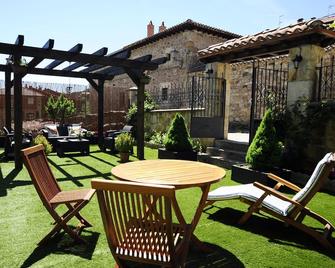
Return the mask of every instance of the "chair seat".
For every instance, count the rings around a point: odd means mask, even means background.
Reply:
[[[252,184],[243,184],[245,185],[228,186],[224,186],[210,192],[207,199],[213,201],[235,199],[245,199],[250,201],[255,202],[264,194],[264,191],[256,187]],[[270,195],[263,200],[262,205],[267,208],[280,214],[286,217],[288,213],[293,206],[291,202],[284,201],[274,196]]]
[[[76,202],[80,201],[87,200],[87,201],[91,199],[95,192],[95,190],[93,189],[82,189],[78,190],[62,191],[58,193],[50,200],[50,203],[54,205],[59,204],[67,203],[72,202]]]
[[[153,232],[149,230],[146,230],[145,226],[137,221],[136,222],[132,222],[131,226],[126,230],[126,234],[123,240],[121,240],[116,248],[116,253],[122,256],[128,256],[132,257],[145,259],[149,261],[169,262],[170,258],[167,241],[168,242],[167,233],[157,228],[157,232]],[[182,240],[179,239],[181,234],[185,233],[184,232],[180,225],[174,224],[173,227],[173,235],[174,247]]]

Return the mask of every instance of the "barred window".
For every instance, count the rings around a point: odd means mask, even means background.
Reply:
[[[162,88],[162,100],[164,101],[168,100],[168,88]]]

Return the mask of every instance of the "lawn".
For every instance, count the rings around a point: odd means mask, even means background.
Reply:
[[[60,235],[56,237],[43,247],[37,247],[36,243],[52,228],[52,220],[40,201],[25,168],[17,175],[13,169],[13,162],[1,163],[0,186],[0,267],[112,267],[114,261],[108,247],[101,220],[96,197],[82,210],[82,215],[92,223],[93,227],[83,231],[82,236],[88,241],[88,245],[74,244],[67,235]],[[311,238],[291,228],[285,228],[283,224],[278,221],[263,215],[254,215],[243,227],[237,226],[237,221],[246,209],[246,205],[238,201],[216,202],[214,206],[204,212],[196,230],[196,235],[216,250],[212,253],[206,254],[191,251],[187,267],[334,267],[335,263],[333,258]],[[94,178],[112,179],[110,171],[112,167],[119,164],[119,158],[99,151],[94,145],[89,156],[72,156],[61,158],[52,153],[48,158],[53,171],[62,189],[75,189],[83,187],[90,187],[90,181]],[[324,193],[318,193],[308,206],[335,223],[334,196]],[[190,219],[195,209],[200,193],[199,189],[190,189],[178,192],[178,199],[187,218]],[[237,183],[230,179],[230,170],[224,180],[211,187],[215,188],[222,185],[232,185]],[[157,158],[157,150],[146,149],[145,153],[147,159]],[[306,220],[307,224],[314,226],[314,222]]]

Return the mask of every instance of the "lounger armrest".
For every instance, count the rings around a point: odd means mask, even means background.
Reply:
[[[267,173],[267,176],[272,179],[278,182],[295,191],[298,192],[302,189],[301,188],[294,184],[276,175],[272,173]]]
[[[270,195],[270,194],[285,201],[289,202],[297,206],[302,209],[304,208],[301,204],[291,199],[279,192],[275,190],[274,189],[264,185],[258,182],[254,182],[253,185],[258,188],[262,190],[267,194]]]

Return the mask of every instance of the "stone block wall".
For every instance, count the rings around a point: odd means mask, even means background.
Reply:
[[[146,131],[153,132],[151,131],[162,132],[167,132],[168,129],[172,120],[177,112],[181,114],[184,117],[187,128],[190,129],[191,113],[190,109],[175,109],[173,110],[154,110],[149,113],[145,113],[145,127]]]

